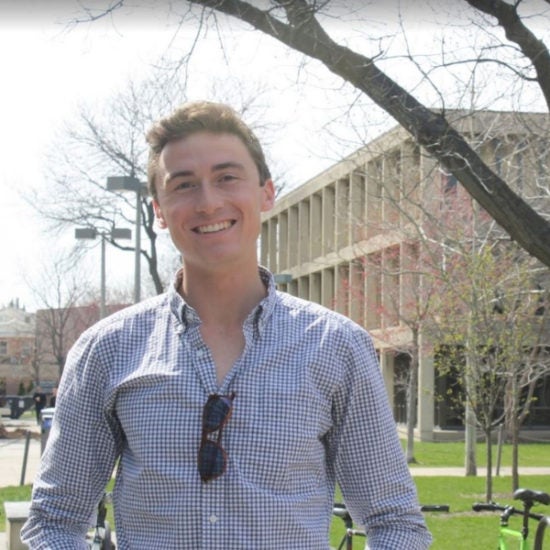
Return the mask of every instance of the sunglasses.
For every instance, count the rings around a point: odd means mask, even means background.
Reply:
[[[204,407],[202,417],[202,431],[201,442],[198,455],[198,469],[202,481],[207,482],[215,479],[221,476],[225,472],[227,465],[227,455],[220,443],[223,429],[231,417],[233,402],[235,394],[227,395],[210,395]],[[216,432],[217,436],[214,440],[208,437]]]

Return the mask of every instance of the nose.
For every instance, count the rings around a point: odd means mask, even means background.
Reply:
[[[201,213],[210,214],[214,212],[223,205],[223,201],[219,191],[216,186],[204,181],[200,186],[198,193],[196,205],[196,210]]]

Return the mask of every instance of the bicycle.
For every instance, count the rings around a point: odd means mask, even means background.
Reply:
[[[546,528],[550,527],[550,516],[545,516],[539,520],[535,537],[534,550],[543,550],[543,544],[544,536]]]
[[[354,528],[352,519],[344,503],[333,503],[333,514],[341,519],[344,523],[346,530],[344,535],[337,549],[338,550],[352,550],[353,546],[353,536],[366,537],[366,534],[364,530]],[[420,509],[423,512],[449,512],[450,507],[447,505],[422,505]]]
[[[530,512],[535,504],[550,505],[550,495],[544,492],[527,489],[518,489],[513,494],[513,499],[521,501],[523,505],[521,510],[509,505],[502,505],[495,503],[476,503],[471,507],[475,512],[488,511],[498,511],[502,512],[500,516],[500,525],[498,541],[498,550],[510,550],[509,541],[519,541],[519,550],[530,550],[529,538],[529,520],[536,520],[538,524],[533,550],[543,550],[543,542],[545,529],[550,520],[542,514]],[[522,516],[522,525],[521,529],[514,529],[509,526],[509,519],[515,515]]]
[[[94,528],[92,529],[93,533],[90,533],[87,537],[87,542],[89,550],[115,550],[117,546],[112,542],[111,529],[109,523],[106,519],[107,511],[107,505],[112,502],[112,497],[111,493],[105,493],[100,501],[98,505],[97,515]]]

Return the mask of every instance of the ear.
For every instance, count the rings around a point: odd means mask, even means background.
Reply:
[[[273,182],[271,179],[267,179],[262,188],[263,194],[263,198],[261,210],[263,212],[269,211],[273,208],[275,201],[275,187]]]
[[[167,228],[167,224],[163,214],[160,206],[157,201],[158,200],[153,199],[152,203],[153,205],[154,211],[158,226],[162,229],[166,229]]]

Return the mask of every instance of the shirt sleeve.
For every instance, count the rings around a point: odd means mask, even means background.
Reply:
[[[355,522],[366,527],[369,550],[393,550],[400,547],[409,550],[424,550],[430,546],[431,539],[419,507],[415,486],[404,457],[373,345],[369,335],[357,326],[345,348],[343,379],[334,402],[334,429],[329,444],[332,448],[328,455],[334,457],[335,474],[345,502]]]
[[[50,549],[61,550],[88,549],[84,535],[90,527],[99,501],[112,474],[115,462],[119,454],[120,438],[116,425],[107,412],[105,406],[108,383],[108,346],[95,336],[96,332],[88,330],[69,352],[58,394],[52,425],[37,477],[34,483],[30,515],[21,532],[21,538],[31,549],[42,550]]]

